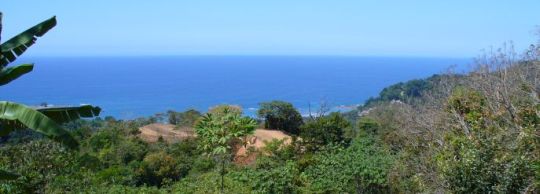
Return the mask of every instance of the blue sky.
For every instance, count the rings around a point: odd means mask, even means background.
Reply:
[[[410,1],[312,0],[191,0],[160,0],[156,1],[114,0],[75,1],[71,0],[3,0],[0,9],[4,14],[4,40],[51,16],[56,15],[59,23],[57,27],[38,42],[29,52],[31,56],[44,56],[163,55],[336,55],[391,56],[458,57],[474,57],[483,49],[500,45],[506,41],[513,41],[518,51],[539,39],[534,34],[536,26],[540,24],[540,0],[517,0],[513,1],[499,0]]]

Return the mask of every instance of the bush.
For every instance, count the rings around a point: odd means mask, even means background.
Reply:
[[[167,112],[168,116],[168,120],[169,124],[171,124],[184,127],[192,127],[195,123],[202,115],[199,111],[193,109],[189,109],[189,110],[182,112],[169,111]]]
[[[300,136],[304,145],[308,151],[315,151],[319,149],[319,147],[333,143],[335,144],[346,143],[346,138],[344,137],[344,133],[345,129],[350,127],[350,123],[339,113],[335,112],[327,116],[325,116],[309,121],[300,127],[301,131]]]
[[[313,157],[312,165],[308,166],[302,174],[302,179],[306,181],[303,190],[304,193],[385,193],[389,192],[388,178],[388,174],[393,162],[393,157],[385,150],[377,146],[377,142],[371,136],[363,136],[353,141],[351,146],[347,148],[340,146],[326,146],[321,153]]]
[[[118,184],[122,185],[135,186],[135,181],[134,177],[135,177],[134,173],[130,167],[126,166],[112,166],[108,168],[107,168],[96,173],[96,177],[97,181],[104,183],[113,184]]]
[[[83,146],[84,145],[88,147],[87,152],[91,153],[91,155],[95,155],[106,167],[114,165],[124,165],[134,160],[142,160],[145,155],[147,151],[147,143],[144,142],[137,138],[126,136],[122,131],[117,129],[113,129],[109,130],[105,129],[106,130],[100,130],[90,137],[90,138],[83,142]]]
[[[270,129],[274,129],[281,130],[290,134],[297,135],[299,134],[299,127],[303,124],[303,120],[301,114],[296,110],[292,104],[287,102],[281,101],[273,101],[267,102],[260,103],[260,107],[257,114],[259,117],[265,120],[265,128]]]
[[[534,142],[528,134],[532,132],[527,130],[533,128],[539,124],[534,118],[532,122],[523,122],[520,138],[505,127],[500,127],[505,120],[501,119],[500,114],[493,114],[486,105],[486,98],[480,93],[470,89],[458,88],[449,99],[448,109],[461,117],[461,125],[457,125],[445,135],[445,143],[437,156],[437,163],[449,189],[455,193],[520,193],[531,183],[530,177],[534,176],[533,162],[534,152]],[[510,138],[514,141],[509,143]]]
[[[191,177],[187,177],[174,184],[171,188],[171,193],[201,194],[214,193],[220,193],[221,186],[220,181],[220,174],[217,172],[209,172],[197,176]],[[224,193],[247,194],[252,193],[251,189],[245,184],[241,182],[234,179],[231,174],[227,174],[224,178],[225,186]]]
[[[180,179],[181,178],[187,175],[190,169],[189,165],[181,162],[176,159],[172,156],[162,151],[162,152],[155,153],[149,154],[145,157],[140,166],[137,170],[137,178],[139,181],[139,185],[145,184],[159,187]]]
[[[361,133],[372,134],[374,135],[379,133],[380,127],[379,123],[375,120],[371,118],[367,117],[362,117],[358,120],[357,125],[357,127],[360,131]]]
[[[281,165],[268,169],[265,168],[261,169],[246,168],[236,172],[231,173],[231,177],[235,180],[240,182],[244,185],[248,185],[251,189],[251,193],[298,193],[299,177],[300,172],[297,164],[293,161],[288,161]]]

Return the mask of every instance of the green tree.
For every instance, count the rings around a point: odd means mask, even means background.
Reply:
[[[200,148],[205,151],[206,155],[213,156],[221,163],[221,193],[224,189],[225,163],[230,160],[231,152],[233,148],[238,141],[242,141],[242,138],[253,133],[257,124],[256,121],[248,117],[243,117],[235,111],[225,107],[221,112],[213,113],[209,113],[202,117],[202,119],[195,125],[195,130],[200,140]]]
[[[202,115],[199,111],[192,109],[190,109],[183,112],[179,112],[173,111],[171,110],[167,112],[168,116],[168,120],[169,124],[171,124],[184,127],[192,127],[195,123]]]
[[[265,128],[270,129],[274,129],[281,130],[294,135],[299,135],[299,127],[303,124],[303,120],[301,114],[296,110],[292,104],[287,102],[281,101],[272,101],[270,102],[266,102],[260,103],[260,107],[257,114],[261,118],[265,120]]]
[[[41,133],[50,138],[60,142],[71,148],[78,148],[78,143],[70,133],[62,128],[59,124],[77,119],[81,117],[90,117],[97,116],[101,109],[98,107],[93,107],[88,105],[77,107],[45,107],[34,109],[24,105],[12,102],[0,101],[0,136],[4,136],[16,129],[20,129],[29,128]],[[52,17],[19,34],[0,45],[0,85],[5,85],[25,74],[33,70],[33,64],[26,64],[8,67],[9,64],[14,61],[30,47],[34,44],[38,37],[42,36],[56,25],[56,18]],[[0,180],[5,179],[15,179],[17,175],[0,170]],[[2,28],[2,13],[0,13],[0,35]]]
[[[115,165],[123,165],[127,164],[132,161],[137,161],[142,160],[147,152],[147,143],[146,143],[139,139],[129,137],[119,129],[111,128],[113,129],[109,129],[99,130],[90,137],[81,142],[86,147],[85,151],[94,155],[102,161],[100,162],[107,167]]]
[[[300,136],[305,145],[307,150],[311,151],[315,151],[319,149],[319,147],[333,143],[343,143],[347,140],[344,136],[344,132],[346,128],[350,127],[350,123],[338,112],[334,112],[328,115],[316,118],[307,122],[300,127],[301,131]]]

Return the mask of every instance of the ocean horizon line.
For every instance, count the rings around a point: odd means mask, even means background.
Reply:
[[[325,58],[367,58],[406,59],[452,59],[471,60],[476,57],[470,56],[427,56],[405,55],[351,55],[327,54],[323,55],[311,54],[269,54],[257,54],[253,55],[249,54],[169,54],[163,55],[42,55],[24,56],[20,59],[47,58],[148,58],[152,57],[161,58],[188,57],[222,57],[226,58],[231,57],[244,57],[248,58],[253,57],[294,57]]]

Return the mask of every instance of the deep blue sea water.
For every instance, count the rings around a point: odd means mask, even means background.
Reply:
[[[305,114],[309,104],[316,106],[320,101],[325,101],[334,108],[360,104],[370,97],[375,96],[385,87],[398,82],[427,77],[433,74],[443,72],[453,65],[457,65],[458,71],[464,71],[469,59],[421,58],[361,57],[267,56],[178,56],[176,57],[89,57],[21,58],[15,64],[35,62],[34,71],[7,85],[0,88],[1,100],[15,101],[31,105],[37,105],[43,102],[54,105],[68,105],[89,104],[98,105],[103,108],[102,116],[110,115],[118,118],[127,119],[151,115],[171,109],[179,111],[192,108],[205,112],[209,107],[220,104],[237,104],[242,106],[246,115],[253,115],[256,111],[259,102],[274,100],[283,100],[291,102]]]

